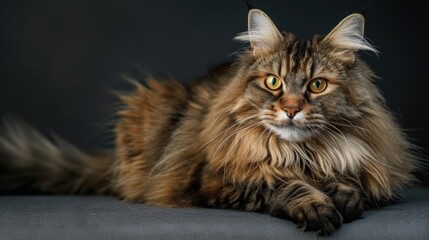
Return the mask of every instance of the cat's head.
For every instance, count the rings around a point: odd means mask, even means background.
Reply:
[[[364,25],[364,17],[359,14],[352,14],[345,18],[326,36],[316,36],[309,40],[299,40],[292,34],[279,31],[275,25],[265,13],[255,8],[249,11],[248,26],[248,32],[238,35],[236,39],[250,43],[250,48],[248,52],[241,53],[238,63],[238,78],[243,90],[231,109],[240,122],[250,119],[259,121],[267,129],[288,141],[300,142],[317,135],[323,134],[323,130],[331,130],[341,123],[347,123],[351,119],[361,117],[360,107],[369,99],[374,98],[378,93],[370,82],[372,74],[368,67],[357,58],[357,51],[362,50],[377,52],[363,37]]]

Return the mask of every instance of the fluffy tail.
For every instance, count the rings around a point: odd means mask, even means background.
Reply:
[[[53,137],[53,141],[43,136],[40,132],[21,122],[14,119],[8,119],[3,122],[4,129],[0,130],[0,193],[7,194],[33,193],[78,194],[85,194],[94,193],[98,194],[107,193],[110,191],[111,172],[112,158],[100,156],[95,157],[89,156],[79,150],[70,144],[58,137]]]

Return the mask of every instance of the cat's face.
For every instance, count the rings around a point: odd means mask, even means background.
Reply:
[[[247,61],[243,61],[244,68],[247,76],[245,89],[235,108],[243,110],[248,109],[248,116],[243,111],[239,115],[244,119],[252,116],[268,130],[288,141],[301,142],[315,135],[323,138],[323,134],[335,134],[336,125],[346,122],[351,118],[359,116],[360,112],[356,107],[357,101],[364,94],[360,88],[358,72],[356,66],[355,52],[359,49],[374,50],[363,40],[363,19],[361,15],[352,15],[345,19],[329,34],[324,38],[316,36],[311,40],[306,41],[296,39],[292,34],[280,33],[268,17],[259,10],[249,14],[249,26],[248,39],[251,43],[253,52]]]

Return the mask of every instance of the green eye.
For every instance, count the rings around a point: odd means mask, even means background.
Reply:
[[[320,93],[326,90],[328,84],[326,79],[320,78],[316,78],[310,82],[308,86],[308,90],[313,93]]]
[[[265,80],[265,84],[267,88],[273,91],[280,89],[280,88],[282,85],[282,81],[280,79],[273,75],[268,75]]]

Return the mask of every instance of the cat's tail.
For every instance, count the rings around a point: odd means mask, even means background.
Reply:
[[[104,156],[90,156],[82,152],[67,142],[58,137],[54,137],[50,140],[44,136],[38,131],[24,123],[15,119],[4,119],[0,133],[0,193],[5,194],[40,193],[71,194],[87,194],[91,193],[100,194],[110,193],[111,178],[112,176],[110,169],[113,161],[112,157]]]

